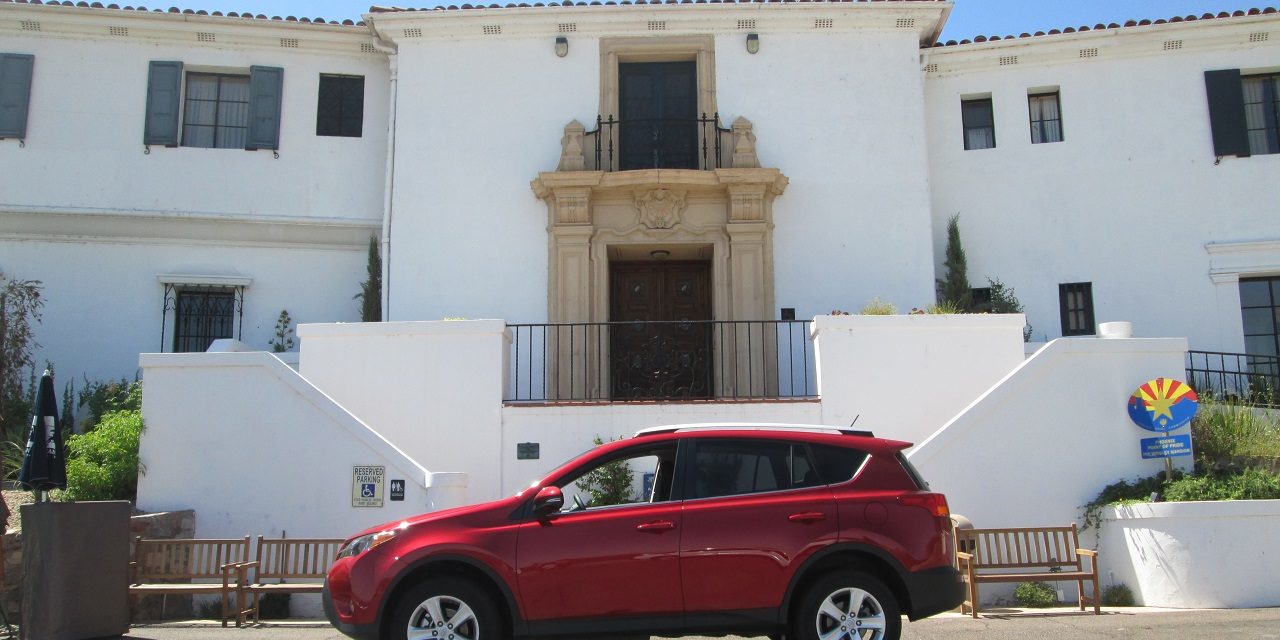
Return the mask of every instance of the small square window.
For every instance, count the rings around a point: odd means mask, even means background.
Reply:
[[[1090,282],[1059,284],[1061,322],[1062,336],[1082,336],[1095,334],[1095,324],[1093,298]]]
[[[1063,138],[1059,93],[1048,93],[1029,95],[1028,100],[1031,134],[1031,140],[1033,144],[1061,142]]]
[[[199,287],[177,290],[174,309],[174,352],[203,352],[217,339],[234,337],[235,320],[238,313],[239,300],[235,289]]]
[[[993,111],[993,104],[990,98],[962,100],[962,117],[964,133],[964,150],[972,150],[996,148]]]
[[[361,137],[362,133],[364,93],[364,76],[320,74],[317,113],[316,136]]]

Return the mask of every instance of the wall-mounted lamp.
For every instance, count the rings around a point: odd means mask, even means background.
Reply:
[[[664,260],[671,256],[671,252],[667,250],[654,250],[649,253],[651,257],[656,260]]]
[[[754,54],[758,53],[760,47],[759,36],[757,33],[748,33],[746,37],[746,49],[749,54]]]
[[[558,57],[565,57],[568,52],[568,42],[566,37],[562,36],[558,36],[555,41],[555,52]]]

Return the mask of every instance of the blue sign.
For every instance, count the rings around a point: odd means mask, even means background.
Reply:
[[[1132,394],[1127,406],[1129,415],[1133,422],[1143,429],[1159,433],[1176,430],[1190,423],[1198,408],[1198,397],[1192,388],[1185,383],[1177,380],[1162,378],[1158,378],[1144,384]]]
[[[1143,459],[1188,456],[1192,455],[1190,434],[1168,435],[1158,437],[1141,439],[1141,450]]]

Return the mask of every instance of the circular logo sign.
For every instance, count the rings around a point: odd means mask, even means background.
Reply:
[[[1143,429],[1155,432],[1164,432],[1176,430],[1188,424],[1198,409],[1198,398],[1192,387],[1178,380],[1158,378],[1142,385],[1132,395],[1128,402],[1128,413],[1133,422]]]

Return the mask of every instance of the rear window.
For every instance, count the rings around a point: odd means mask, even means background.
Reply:
[[[929,485],[923,478],[918,471],[907,459],[900,451],[897,455],[898,461],[916,485],[919,490],[925,491],[929,491]]]
[[[818,474],[826,484],[838,484],[849,481],[867,458],[868,454],[859,450],[827,445],[812,445],[813,452],[817,468]]]

